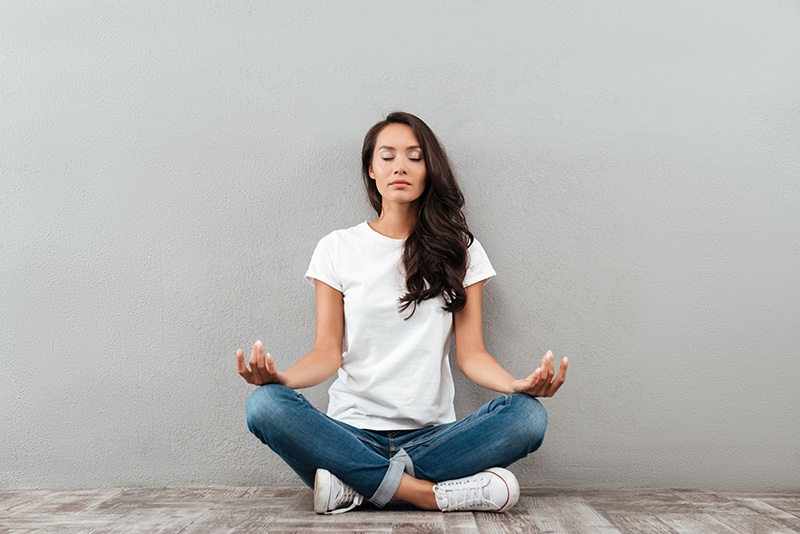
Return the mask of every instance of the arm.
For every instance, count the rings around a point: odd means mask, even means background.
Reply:
[[[467,299],[464,308],[454,314],[454,322],[456,353],[456,361],[459,368],[470,380],[483,387],[506,394],[512,393],[511,385],[516,379],[501,366],[485,349],[482,331],[482,300],[485,280],[466,287]]]
[[[277,371],[271,354],[264,354],[263,344],[259,341],[254,345],[249,363],[252,370],[248,370],[244,363],[244,356],[241,348],[237,352],[237,368],[240,375],[249,383],[260,385],[271,383],[278,383],[295,390],[315,386],[325,381],[336,373],[342,362],[342,345],[344,329],[343,293],[315,279],[316,307],[317,317],[315,346],[312,351],[305,355],[295,364],[283,373]]]
[[[553,396],[565,380],[568,360],[563,358],[557,378],[553,382],[553,357],[549,350],[542,359],[542,366],[526,378],[518,380],[509,373],[485,350],[482,332],[482,299],[485,280],[466,287],[467,299],[464,308],[454,314],[454,322],[457,366],[467,377],[480,386],[506,394],[517,393],[524,393],[534,396]]]
[[[286,386],[296,390],[317,385],[325,381],[336,373],[342,362],[342,349],[344,330],[344,314],[343,293],[318,280],[315,280],[316,308],[316,336],[314,349],[302,358],[285,372],[287,380]]]

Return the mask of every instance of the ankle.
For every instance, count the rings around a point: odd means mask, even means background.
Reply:
[[[400,485],[394,495],[394,498],[407,502],[423,510],[439,510],[433,490],[434,483],[429,481],[414,478],[409,475],[404,473]]]
[[[433,490],[434,485],[432,484],[421,496],[419,504],[416,504],[416,506],[424,510],[440,510],[440,509],[437,503],[435,494]]]

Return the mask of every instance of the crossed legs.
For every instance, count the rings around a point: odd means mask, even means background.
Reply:
[[[313,488],[316,468],[326,469],[381,508],[393,497],[410,503],[422,509],[437,509],[433,488],[435,482],[463,477],[491,467],[505,467],[539,448],[543,440],[547,422],[547,412],[537,399],[522,394],[501,396],[489,402],[472,414],[453,423],[422,429],[397,439],[397,444],[409,456],[404,463],[379,451],[368,432],[335,420],[320,412],[299,393],[280,385],[264,385],[255,390],[248,399],[246,407],[248,429],[281,457],[307,485]]]

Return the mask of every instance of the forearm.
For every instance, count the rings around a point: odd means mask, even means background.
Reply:
[[[471,380],[477,384],[488,389],[506,394],[513,393],[511,385],[516,379],[509,373],[486,351],[475,351],[465,354],[457,355],[457,363],[462,372]]]
[[[301,389],[315,386],[325,381],[335,374],[341,365],[342,360],[340,352],[319,350],[315,349],[304,356],[296,363],[283,373],[287,381],[285,385],[292,389]]]

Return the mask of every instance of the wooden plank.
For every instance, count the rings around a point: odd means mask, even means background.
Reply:
[[[16,503],[8,506],[6,513],[12,514],[21,513],[47,513],[54,514],[91,511],[104,502],[121,494],[122,489],[110,489],[48,490],[32,490],[30,498],[26,499],[22,495],[16,496]]]
[[[343,530],[337,529],[320,529],[320,527],[314,527],[310,529],[303,525],[300,529],[294,530],[287,530],[282,527],[277,529],[272,529],[265,531],[269,534],[318,534],[322,533],[327,534],[376,534],[391,533],[391,530],[376,530],[370,529],[368,530],[347,528]]]
[[[393,523],[392,534],[440,534],[444,532],[444,527],[442,521],[431,521],[427,522],[415,521],[403,521]]]
[[[571,496],[539,497],[524,496],[519,499],[527,510],[529,518],[538,529],[542,531],[578,533],[619,533],[618,529],[611,524],[604,516],[589,504],[584,498]]]
[[[658,514],[658,518],[678,533],[694,534],[698,533],[709,534],[738,534],[736,530],[720,522],[713,516],[709,514],[701,514],[687,513],[685,514]]]
[[[284,513],[301,513],[309,511],[313,511],[314,502],[313,497],[313,491],[305,487],[304,490],[297,493],[291,505],[286,510]]]
[[[800,517],[775,507],[770,504],[765,502],[761,499],[751,498],[738,498],[737,496],[736,500],[764,516],[769,518],[779,524],[795,531],[800,532]]]
[[[345,533],[349,534],[354,533],[381,533],[392,534],[392,524],[377,525],[372,524],[366,525],[359,521],[341,522],[327,524],[323,522],[308,522],[299,520],[288,523],[283,523],[277,522],[266,532],[284,534],[295,533],[299,534],[320,533]]]
[[[0,492],[0,517],[22,511],[31,506],[34,506],[37,501],[41,499],[41,496],[46,494],[47,490],[4,490]]]
[[[683,498],[683,493],[668,489],[634,489],[614,490],[605,489],[605,490],[592,492],[582,496],[587,503],[606,516],[613,514],[620,515],[642,513],[652,514],[657,513],[680,513],[691,508],[690,503]]]
[[[706,513],[711,515],[724,514],[737,514],[753,516],[759,514],[737,500],[729,497],[724,494],[710,490],[704,489],[693,490],[683,491],[681,495],[687,506],[693,513],[701,514]]]
[[[445,534],[472,534],[478,531],[478,527],[475,519],[475,515],[471,512],[450,512],[446,513],[442,513],[442,521]]]
[[[798,517],[800,517],[800,495],[796,494],[794,496],[770,497],[762,498],[761,500],[779,509]]]
[[[746,516],[738,514],[721,514],[714,515],[715,519],[739,533],[744,534],[796,534],[797,531],[786,526],[773,519],[760,515],[752,515]]]
[[[228,508],[207,510],[180,531],[181,534],[206,534],[210,533],[219,534],[260,534],[268,530],[275,522],[275,516],[261,511],[243,512],[239,510],[233,511]]]
[[[151,508],[132,511],[118,516],[115,520],[92,531],[92,534],[98,534],[175,533],[180,532],[185,528],[201,518],[206,511],[193,506],[171,508]]]
[[[54,529],[61,528],[67,530],[86,529],[90,530],[98,528],[118,519],[118,517],[113,515],[74,514],[66,513],[55,514],[53,513],[32,513],[28,512],[4,517],[0,520],[0,532],[5,531],[2,529],[25,529],[33,527]]]
[[[202,496],[202,500],[206,501],[211,500],[218,502],[227,502],[245,500],[255,500],[262,501],[270,499],[287,500],[296,498],[300,493],[307,492],[311,492],[310,488],[293,486],[294,487],[214,487],[208,488]]]
[[[760,499],[766,497],[784,498],[782,497],[794,498],[798,498],[798,490],[751,490],[753,491],[745,490],[725,490],[724,493],[731,498],[753,498]]]
[[[767,503],[760,499],[754,498],[734,498],[740,505],[748,508],[766,517],[777,519],[797,519],[796,516]]]
[[[613,512],[603,514],[610,523],[623,534],[639,534],[643,533],[652,534],[676,534],[674,530],[660,520],[655,514],[647,513],[624,513]]]
[[[246,511],[250,510],[254,507],[264,510],[282,511],[296,501],[297,491],[276,493],[265,493],[252,490],[221,490],[217,488],[161,488],[155,489],[129,488],[97,505],[95,509],[99,512],[109,512],[122,514],[144,509],[158,510],[162,508],[169,509],[185,506],[197,506],[206,509],[216,507],[224,507]]]
[[[18,529],[9,530],[0,528],[0,533],[5,534],[90,534],[94,532],[93,527],[80,527],[58,526],[51,527],[41,527]]]
[[[124,488],[121,493],[102,502],[95,508],[99,512],[108,512],[121,514],[146,509],[174,508],[192,500],[196,500],[204,494],[208,489],[201,490],[186,488]]]
[[[513,509],[503,513],[473,512],[478,531],[482,534],[514,534],[518,533],[535,534],[542,532],[530,519],[523,511],[521,514],[518,503]],[[515,509],[517,513],[512,513]]]

